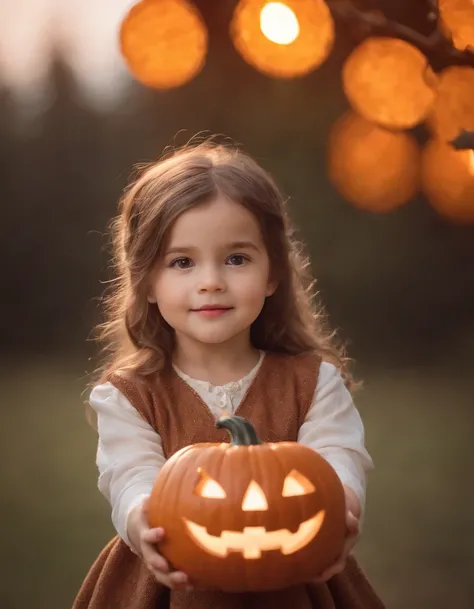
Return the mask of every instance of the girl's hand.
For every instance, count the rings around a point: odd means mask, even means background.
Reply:
[[[146,516],[148,501],[147,500],[140,506],[138,506],[131,511],[128,521],[128,533],[130,541],[157,582],[172,589],[191,589],[187,575],[179,571],[171,572],[169,565],[165,558],[159,554],[156,548],[156,544],[164,538],[165,532],[162,528],[149,528]]]
[[[342,553],[335,563],[326,569],[319,577],[314,580],[317,583],[322,583],[327,581],[335,575],[343,571],[348,557],[356,543],[360,533],[359,523],[361,512],[360,505],[357,496],[351,488],[344,486],[345,497],[346,501],[346,525],[347,531]]]

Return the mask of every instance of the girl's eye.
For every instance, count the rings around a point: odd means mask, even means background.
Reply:
[[[183,257],[182,258],[178,258],[174,260],[170,263],[170,267],[181,269],[187,269],[191,267],[193,263],[191,262],[193,261],[189,258]]]
[[[231,265],[238,266],[245,264],[245,262],[249,259],[245,256],[240,254],[236,254],[229,257],[228,257],[226,262]]]

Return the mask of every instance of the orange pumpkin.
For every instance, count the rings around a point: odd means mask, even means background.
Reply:
[[[231,443],[202,443],[189,446],[176,453],[166,462],[156,480],[150,497],[148,517],[150,527],[164,527],[166,534],[158,549],[174,568],[187,573],[191,581],[201,586],[232,592],[259,591],[284,588],[311,580],[334,562],[342,551],[345,534],[345,499],[343,487],[333,468],[316,451],[295,442],[261,443],[248,420],[233,416],[219,419],[217,426],[229,430]]]

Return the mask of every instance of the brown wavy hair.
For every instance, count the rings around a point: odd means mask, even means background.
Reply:
[[[328,330],[322,310],[315,306],[314,284],[309,272],[309,263],[296,239],[286,209],[284,198],[270,175],[254,160],[236,147],[205,142],[197,145],[186,146],[147,166],[142,166],[120,201],[118,215],[112,222],[114,277],[104,298],[105,321],[97,327],[97,338],[104,347],[105,357],[96,374],[96,381],[103,383],[111,371],[128,370],[140,376],[154,375],[171,361],[174,344],[174,332],[162,317],[156,304],[149,303],[147,298],[149,273],[163,250],[172,225],[181,214],[220,195],[240,204],[252,212],[258,220],[269,256],[271,278],[277,281],[278,286],[274,294],[266,299],[263,309],[251,328],[251,340],[254,347],[266,351],[293,354],[313,352],[338,367],[348,387],[353,386],[343,349],[336,345],[333,334]]]

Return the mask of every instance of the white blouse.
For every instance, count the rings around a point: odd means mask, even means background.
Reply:
[[[96,413],[99,436],[97,458],[99,472],[98,487],[112,506],[112,522],[119,536],[130,546],[127,534],[127,520],[131,509],[141,503],[150,493],[156,476],[165,461],[160,435],[146,422],[123,394],[109,382],[95,386],[91,393],[89,403]],[[373,462],[364,445],[364,428],[361,418],[335,365],[323,362],[320,367],[319,377],[312,404],[298,433],[297,441],[314,449],[332,465],[343,483],[354,490],[364,512],[366,485],[366,474],[373,469]],[[232,414],[238,406],[260,367],[264,357],[263,352],[260,360],[248,375],[238,381],[219,386],[191,378],[178,369],[176,371],[199,395],[216,418],[224,414]]]

